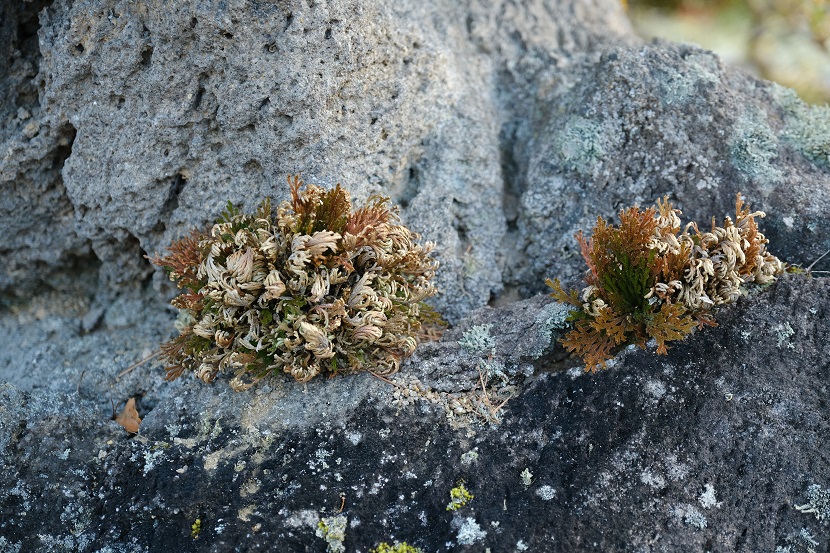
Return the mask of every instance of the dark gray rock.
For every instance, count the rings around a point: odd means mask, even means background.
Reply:
[[[713,53],[691,46],[657,42],[650,45],[609,47],[598,62],[589,61],[563,72],[557,84],[539,100],[540,108],[514,142],[515,178],[521,197],[515,240],[507,259],[508,277],[525,294],[542,291],[545,277],[579,275],[583,266],[573,235],[579,230],[590,230],[599,215],[612,220],[620,210],[636,203],[646,208],[665,196],[684,212],[681,219],[707,225],[712,217],[734,216],[735,195],[740,191],[753,209],[767,212],[761,224],[775,254],[788,262],[807,265],[830,248],[830,226],[826,223],[830,204],[830,108],[806,107],[791,91],[725,67]]]
[[[71,153],[76,130],[65,117],[50,118],[40,100],[44,82],[40,70],[42,55],[39,46],[39,14],[49,2],[3,2],[0,6],[0,99],[0,152],[0,179],[4,198],[0,205],[0,227],[3,237],[0,252],[3,267],[0,271],[0,290],[21,296],[54,273],[70,274],[80,268],[95,265],[89,243],[79,232],[73,217],[74,207],[67,195],[62,173],[65,162]],[[54,275],[49,282],[54,286],[59,277]]]
[[[396,388],[369,375],[312,382],[304,387],[278,377],[249,392],[234,393],[221,381],[210,387],[189,379],[166,385],[160,393],[148,390],[138,404],[145,416],[140,435],[132,438],[108,418],[107,407],[85,386],[79,394],[35,389],[26,393],[9,384],[2,388],[0,497],[3,544],[24,551],[65,549],[82,551],[239,550],[323,551],[325,541],[315,535],[320,519],[346,517],[345,550],[367,551],[382,541],[402,540],[427,550],[541,551],[771,551],[805,526],[823,548],[830,537],[812,514],[799,512],[811,484],[828,485],[830,458],[824,439],[830,430],[826,409],[830,364],[827,279],[789,278],[717,314],[720,327],[696,334],[672,348],[665,358],[646,351],[625,352],[610,370],[592,376],[575,370],[541,371],[520,383],[521,393],[503,408],[500,425],[469,425],[428,400],[396,401]],[[145,367],[114,386],[118,396],[141,394],[141,383],[153,378]],[[466,506],[448,512],[449,491],[460,482],[476,497]],[[454,340],[438,342],[445,359],[463,364],[470,354]],[[430,377],[415,365],[397,375]],[[197,518],[201,525],[197,538],[191,528]],[[539,314],[538,302],[525,311]]]
[[[723,66],[712,54],[687,46],[639,43],[615,1],[419,2],[151,3],[58,0],[0,3],[0,126],[2,195],[0,209],[0,551],[323,551],[327,546],[317,523],[327,519],[329,551],[338,551],[335,528],[345,521],[345,550],[367,552],[382,541],[404,540],[426,551],[772,551],[805,528],[820,551],[830,540],[826,525],[809,512],[808,486],[830,487],[827,404],[828,280],[792,276],[717,313],[720,327],[693,335],[664,356],[625,350],[603,374],[584,375],[558,344],[566,312],[539,292],[545,277],[575,278],[583,269],[571,234],[633,203],[648,204],[665,194],[698,221],[729,213],[738,189],[769,216],[762,222],[775,254],[806,265],[827,249],[830,110],[805,106],[788,91]],[[439,342],[424,344],[389,383],[368,374],[297,384],[287,377],[270,378],[248,392],[231,392],[225,376],[211,387],[187,378],[168,384],[154,358],[118,376],[175,334],[169,287],[144,258],[193,227],[210,223],[229,199],[249,210],[264,196],[285,198],[284,177],[299,172],[311,182],[347,185],[359,200],[379,191],[401,204],[404,221],[437,244],[442,267],[436,305],[454,325]],[[131,437],[112,420],[114,407],[132,396],[143,419],[139,435]],[[460,480],[476,498],[455,512],[446,509]]]

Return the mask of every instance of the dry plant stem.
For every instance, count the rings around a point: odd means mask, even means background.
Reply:
[[[424,399],[428,401],[442,405],[448,413],[454,413],[450,406],[451,402],[461,399],[460,404],[466,413],[472,415],[485,422],[500,422],[498,415],[499,411],[512,399],[512,395],[494,406],[487,388],[488,381],[479,367],[479,384],[483,392],[477,393],[477,388],[473,389],[466,397],[458,398],[436,391],[438,398],[417,389],[413,390],[392,380],[371,371],[367,371],[373,376],[392,386],[405,391],[414,392]],[[479,406],[483,406],[487,410],[487,414],[483,413]],[[464,403],[465,398],[467,403]]]
[[[162,351],[157,351],[134,363],[119,373],[116,377],[116,382],[122,377],[127,374],[151,360],[158,357],[162,355]]]
[[[379,375],[374,372],[370,370],[367,370],[367,372],[376,378],[377,378],[393,386],[397,387],[401,389],[406,389],[406,387],[402,386],[402,385],[391,380],[383,376]]]
[[[830,250],[828,250],[811,263],[805,270],[805,272],[811,272],[813,267],[822,259],[825,257],[829,254],[830,254]],[[826,271],[814,271],[820,273],[824,273],[828,271]]]
[[[503,401],[499,405],[494,407],[487,391],[487,384],[484,377],[483,371],[479,367],[479,379],[482,389],[482,393],[479,405],[484,405],[488,410],[492,419],[497,422],[499,422],[499,418],[497,416],[498,412],[503,408],[512,397],[509,397]]]
[[[84,376],[86,371],[86,369],[84,369],[81,374],[79,378],[76,391],[77,395],[80,395],[80,387]]]

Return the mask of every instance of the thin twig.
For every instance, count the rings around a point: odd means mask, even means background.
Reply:
[[[485,397],[487,396],[486,385],[483,378],[483,371],[482,371],[480,366],[479,365],[478,369],[480,380],[480,381],[482,388],[482,392],[484,393]]]
[[[830,254],[830,249],[823,254],[811,263],[805,270],[806,272],[810,272],[811,270],[818,262],[829,254]],[[822,271],[815,271],[818,272],[824,272]]]
[[[497,415],[508,402],[508,401],[514,397],[512,394],[497,405],[494,406],[486,387],[489,380],[485,380],[484,375],[484,370],[483,372],[479,366],[480,385],[481,383],[483,394],[479,400],[479,404],[484,406],[489,410],[490,416],[494,421],[499,422],[500,420]]]
[[[495,409],[497,410],[495,411],[501,410],[502,407],[507,404],[509,400],[513,398],[512,394],[511,396],[502,401],[502,403],[498,405]]]
[[[377,374],[371,370],[367,370],[371,375],[389,384],[397,387],[402,389],[406,389],[404,386],[382,376]]]
[[[163,353],[159,350],[144,358],[136,362],[128,367],[122,371],[116,376],[116,380],[127,374],[138,367],[159,356]]]
[[[497,414],[507,403],[513,396],[507,398],[497,405],[494,406],[487,389],[487,385],[488,381],[485,377],[484,373],[479,366],[479,380],[482,390],[482,394],[475,396],[475,387],[470,394],[468,400],[471,404],[465,408],[467,413],[474,415],[486,421],[492,420],[498,422]],[[409,390],[409,388],[376,373],[370,370],[366,370],[369,374],[391,385],[403,390]],[[479,406],[484,406],[489,413],[489,419],[487,415],[472,407],[473,401],[477,401]]]
[[[87,369],[84,369],[81,374],[78,383],[76,392],[79,396],[80,394],[80,387],[84,376]]]
[[[497,416],[498,411],[506,402],[506,401],[497,407],[494,408],[489,396],[484,378],[484,370],[483,372],[479,366],[479,375],[482,388],[482,397],[479,401],[479,404],[484,406],[489,412],[492,419],[497,422],[499,421]]]

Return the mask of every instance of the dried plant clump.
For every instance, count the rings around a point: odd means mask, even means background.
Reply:
[[[576,237],[587,265],[586,286],[582,291],[564,291],[558,280],[546,282],[554,291],[551,296],[578,308],[571,312],[572,330],[565,335],[562,341],[566,349],[582,357],[589,372],[601,367],[625,344],[636,344],[643,349],[650,338],[656,341],[658,355],[667,353],[667,342],[684,338],[697,327],[717,325],[709,313],[713,307],[733,302],[742,295],[742,285],[746,283],[769,284],[784,271],[784,263],[766,251],[767,239],[759,232],[755,218],[766,216],[762,211],[751,212],[737,194],[735,221],[727,216],[722,226],[716,226],[713,218],[711,230],[702,233],[695,222],[688,223],[681,233],[680,211],[673,208],[666,198],[646,210],[633,207],[621,212],[619,228],[611,225],[600,217],[590,238],[586,239],[580,231]]]
[[[177,338],[162,346],[162,354],[168,365],[168,381],[190,371],[205,382],[212,382],[221,371],[232,370],[237,374],[231,385],[242,390],[270,373],[283,370],[302,383],[321,373],[336,374],[367,370],[388,375],[398,370],[400,361],[414,352],[422,326],[440,322],[438,315],[423,301],[437,293],[432,280],[439,263],[430,256],[434,243],[417,244],[420,237],[399,223],[397,208],[390,206],[388,198],[373,196],[365,206],[353,211],[347,192],[338,185],[332,190],[304,184],[298,177],[288,178],[291,195],[273,214],[269,199],[263,202],[254,215],[242,214],[230,204],[217,223],[206,233],[196,231],[169,246],[167,255],[151,260],[168,270],[170,279],[186,291],[171,302],[184,313],[186,324]]]

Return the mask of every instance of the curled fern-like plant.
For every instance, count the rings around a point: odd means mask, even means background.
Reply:
[[[420,237],[399,223],[397,208],[390,206],[388,198],[374,196],[362,207],[353,211],[349,196],[339,184],[331,190],[304,184],[298,177],[288,178],[291,197],[272,212],[270,200],[265,200],[254,214],[243,214],[231,204],[208,232],[195,231],[171,245],[166,256],[152,258],[184,292],[171,302],[182,312],[187,323],[178,337],[161,347],[171,381],[190,371],[205,382],[212,382],[221,371],[234,370],[233,387],[242,390],[270,373],[285,371],[302,383],[321,373],[334,374],[369,370],[383,375],[397,371],[401,359],[414,353],[422,325],[441,322],[439,316],[423,301],[437,293],[432,281],[439,263],[430,256],[434,243],[418,244]]]
[[[733,302],[743,294],[742,285],[746,283],[770,284],[784,269],[784,263],[766,251],[767,241],[758,229],[755,218],[765,217],[763,211],[750,212],[738,193],[734,221],[727,215],[722,226],[716,226],[713,218],[711,230],[702,232],[693,221],[681,231],[680,213],[665,198],[654,207],[643,210],[633,207],[620,212],[620,224],[617,228],[599,217],[591,237],[586,239],[580,231],[576,237],[587,265],[586,286],[582,291],[565,291],[558,280],[545,282],[553,289],[552,297],[575,307],[570,317],[574,327],[561,339],[566,349],[582,357],[589,372],[605,366],[605,362],[627,343],[644,348],[649,339],[655,339],[658,355],[667,353],[667,342],[683,339],[697,327],[717,325],[709,313],[713,307]]]

